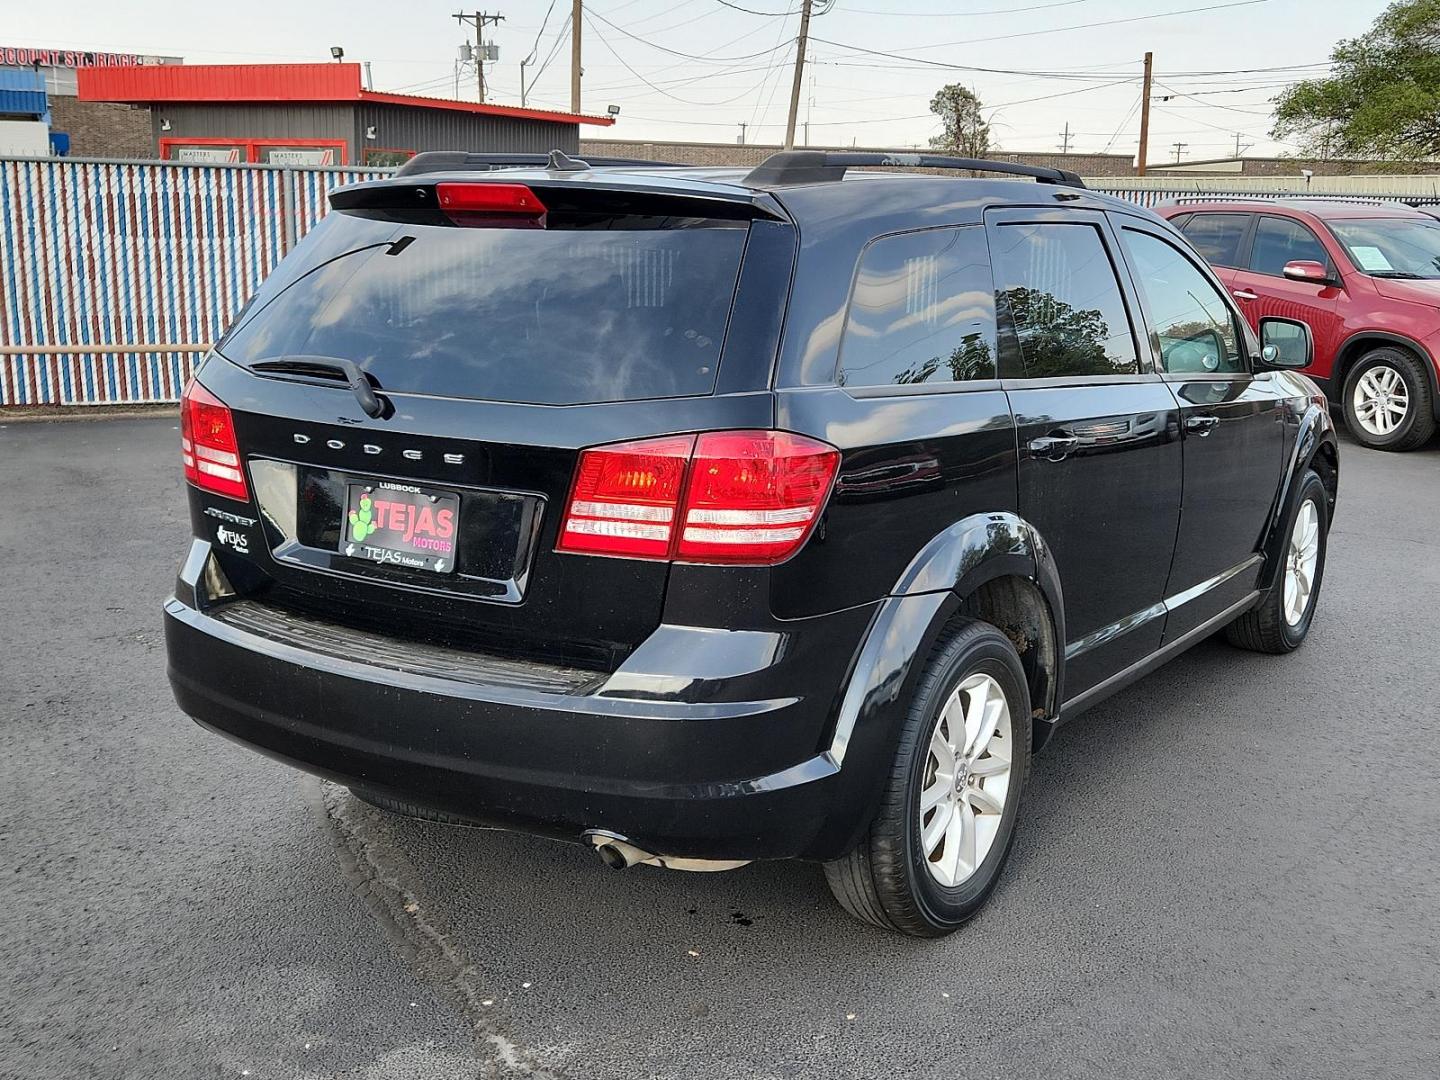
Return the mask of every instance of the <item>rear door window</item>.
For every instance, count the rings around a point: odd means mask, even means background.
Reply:
[[[1138,374],[1138,353],[1116,272],[1098,228],[1088,223],[1000,224],[993,254],[997,293],[1004,301],[1018,339],[1026,378]]]
[[[1241,267],[1241,246],[1250,215],[1243,214],[1201,214],[1190,215],[1180,226],[1181,231],[1201,255],[1212,265],[1234,268]]]
[[[851,387],[942,385],[996,377],[996,334],[994,289],[983,225],[924,230],[881,238],[868,246],[861,259],[840,350],[840,385]]]
[[[1330,261],[1327,252],[1316,236],[1307,227],[1289,219],[1267,215],[1261,217],[1257,223],[1252,249],[1249,268],[1253,272],[1282,277],[1284,267],[1287,262],[1299,260],[1312,261],[1328,266]]]
[[[318,265],[302,263],[220,344],[222,353],[239,364],[299,356],[351,359],[389,391],[539,404],[570,404],[703,395],[712,393],[747,235],[747,223],[696,218],[595,215],[564,228],[475,228],[403,224],[388,226],[384,243],[374,246],[375,223],[335,212],[327,220],[326,253],[344,252],[343,231],[353,230],[361,248]]]

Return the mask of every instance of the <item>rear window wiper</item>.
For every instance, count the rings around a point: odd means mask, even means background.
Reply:
[[[352,361],[342,358],[318,356],[293,356],[255,362],[248,365],[251,371],[297,374],[318,378],[341,379],[347,382],[364,412],[374,418],[381,418],[386,410],[385,404],[375,392],[370,376]]]

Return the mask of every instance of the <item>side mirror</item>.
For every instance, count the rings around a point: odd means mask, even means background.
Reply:
[[[1293,260],[1285,264],[1282,271],[1284,278],[1320,285],[1332,284],[1333,280],[1326,266],[1318,261],[1304,260]]]
[[[1262,318],[1260,325],[1260,336],[1262,345],[1261,362],[1262,367],[1277,369],[1302,369],[1311,365],[1313,358],[1313,340],[1309,326],[1303,322],[1280,318]]]

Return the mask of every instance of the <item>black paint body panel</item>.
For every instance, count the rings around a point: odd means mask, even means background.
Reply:
[[[449,581],[351,566],[310,543],[300,559],[285,559],[285,499],[243,503],[190,489],[194,542],[165,613],[170,678],[180,705],[204,725],[304,769],[476,820],[578,839],[583,829],[611,829],[660,854],[701,858],[838,857],[862,835],[888,771],[908,699],[935,642],[981,586],[1002,576],[1028,580],[1042,599],[1058,658],[1047,699],[1035,701],[1037,747],[1060,720],[1142,673],[1217,617],[1263,593],[1274,580],[1289,497],[1314,454],[1333,453],[1334,429],[1312,383],[1284,372],[1178,379],[1159,372],[1136,283],[1118,248],[1111,253],[1135,332],[1140,371],[1123,377],[1017,380],[1015,330],[1000,307],[998,380],[879,388],[837,386],[837,357],[853,282],[866,246],[885,234],[937,226],[982,225],[992,209],[1018,220],[1101,222],[1119,218],[1179,238],[1147,211],[1078,189],[950,177],[861,178],[760,192],[742,189],[730,173],[668,170],[664,178],[608,173],[592,195],[719,200],[752,224],[714,395],[572,406],[535,406],[397,394],[385,419],[366,417],[346,387],[259,376],[212,356],[198,379],[231,408],[246,461],[276,461],[327,491],[353,477],[382,476],[459,492],[475,531],[502,538]],[[839,471],[815,533],[795,556],[774,567],[707,566],[556,554],[559,519],[583,448],[670,433],[770,428],[806,434],[840,450]],[[1062,431],[1079,442],[1059,457],[1030,445]],[[1186,429],[1194,415],[1218,419],[1204,437]],[[585,185],[585,176],[544,175],[546,185]]]

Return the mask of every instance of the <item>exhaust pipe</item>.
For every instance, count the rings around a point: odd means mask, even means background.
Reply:
[[[602,861],[612,869],[622,870],[641,863],[671,869],[698,872],[712,872],[738,868],[748,864],[749,860],[707,860],[658,855],[638,847],[622,836],[606,830],[592,829],[582,834],[583,841],[591,845]]]
[[[639,848],[619,836],[596,831],[589,834],[589,838],[601,860],[612,869],[622,870],[638,864],[655,860],[656,856]]]

